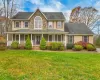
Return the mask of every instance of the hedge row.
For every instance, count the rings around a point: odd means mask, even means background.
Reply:
[[[89,51],[96,51],[96,49],[94,45],[93,44],[80,41],[74,44],[67,44],[67,49],[72,49],[76,51],[80,51],[84,49],[88,50]]]

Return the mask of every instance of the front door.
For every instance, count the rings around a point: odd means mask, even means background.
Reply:
[[[36,37],[36,45],[39,45],[40,44],[41,36],[40,35],[36,35],[35,39]]]

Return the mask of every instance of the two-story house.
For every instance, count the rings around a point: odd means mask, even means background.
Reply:
[[[44,37],[45,38],[47,42],[61,42],[66,46],[67,43],[74,43],[79,41],[83,41],[91,43],[93,43],[93,32],[83,23],[67,23],[65,22],[66,20],[62,12],[42,12],[38,9],[34,12],[20,12],[16,14],[12,19],[11,17],[12,25],[12,31],[6,32],[7,34],[7,46],[10,46],[13,40],[14,41],[18,41],[20,45],[21,44],[24,44],[26,40],[27,36],[28,35],[29,35],[31,40],[32,46],[38,46],[40,43],[41,37]]]

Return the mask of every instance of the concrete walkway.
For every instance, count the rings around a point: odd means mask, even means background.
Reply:
[[[100,48],[96,48],[97,52],[100,53]]]

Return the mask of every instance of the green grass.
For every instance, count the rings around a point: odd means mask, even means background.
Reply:
[[[17,50],[9,50],[7,51],[0,51],[0,80],[100,80],[100,54],[94,53],[77,53],[59,52],[49,52],[35,51]]]

